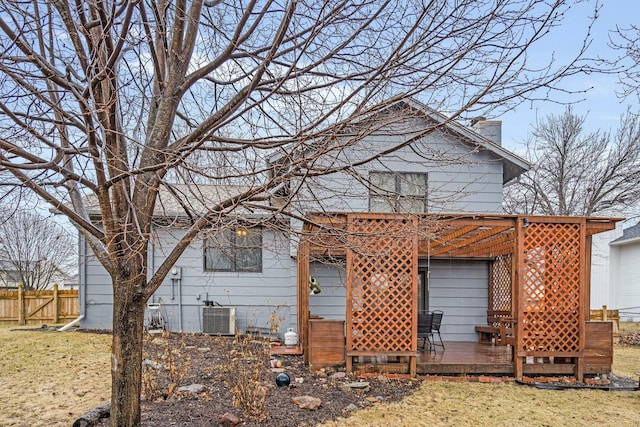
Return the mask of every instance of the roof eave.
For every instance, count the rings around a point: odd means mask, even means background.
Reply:
[[[622,246],[635,243],[640,242],[640,236],[636,237],[623,239],[620,238],[613,241],[609,243],[609,246]]]

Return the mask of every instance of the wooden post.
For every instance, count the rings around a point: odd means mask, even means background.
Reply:
[[[602,308],[602,319],[603,321],[607,321],[608,320],[607,305],[603,305]]]
[[[22,285],[18,285],[18,325],[23,325],[26,323],[25,320],[25,309],[24,298],[23,287]]]
[[[53,308],[54,312],[53,313],[53,324],[57,324],[59,321],[59,313],[58,292],[58,284],[54,284],[53,289],[53,303],[54,307]]]
[[[514,356],[515,360],[515,377],[518,381],[523,379],[523,357]],[[515,353],[515,350],[511,350],[514,351]]]
[[[411,378],[415,378],[417,374],[417,356],[410,356],[410,358],[409,373]]]
[[[310,314],[309,307],[309,274],[310,252],[309,242],[303,237],[298,245],[297,262],[297,309],[298,331],[299,343],[303,352],[303,359],[304,363],[309,363],[309,318]],[[305,223],[302,227],[303,233],[309,230],[309,226]]]
[[[582,311],[584,314],[584,320],[585,322],[590,320],[591,282],[592,265],[591,265],[593,245],[592,242],[592,236],[588,235],[585,239],[585,249],[586,253],[585,260],[586,265],[585,278],[585,285],[582,290],[584,294],[584,306]]]
[[[584,380],[584,359],[582,356],[578,357],[577,356],[576,371],[576,378],[578,382],[583,382]]]

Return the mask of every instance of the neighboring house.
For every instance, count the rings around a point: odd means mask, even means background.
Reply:
[[[615,308],[612,306],[613,300],[612,301],[613,294],[611,284],[610,251],[611,253],[610,243],[623,235],[624,222],[618,222],[615,229],[595,235],[592,237],[591,276],[591,282],[590,305],[591,309],[601,309],[604,305],[610,309]],[[618,213],[610,216],[622,217],[622,214]]]
[[[74,275],[64,274],[63,272],[62,277],[60,282],[54,282],[59,284],[59,289],[72,290],[77,290],[79,286],[78,284],[79,278],[77,273],[73,274]]]
[[[298,195],[293,204],[299,212],[320,211],[359,212],[376,211],[502,214],[502,186],[529,169],[529,163],[500,146],[500,121],[477,120],[474,129],[464,126],[412,100],[397,102],[369,120],[362,119],[361,128],[376,126],[375,130],[330,158],[320,160],[334,166],[353,164],[370,152],[382,152],[387,147],[416,139],[399,150],[345,172],[310,179],[305,184],[306,191]],[[265,331],[275,323],[281,336],[289,327],[298,328],[297,240],[283,233],[268,229],[244,228],[239,226],[224,231],[221,235],[193,241],[149,303],[160,304],[160,310],[168,328],[175,331],[203,331],[203,307],[206,303],[234,307],[238,330],[257,328]],[[487,314],[489,261],[478,261],[421,259],[419,270],[420,286],[419,309],[442,308],[448,315],[442,333],[444,340],[476,340],[474,325],[485,323]],[[86,242],[81,241],[79,286],[82,321],[81,328],[111,328],[112,290],[109,275],[92,255]],[[312,262],[309,273],[319,281],[322,292],[311,297],[311,312],[326,319],[345,319],[345,269],[321,262]],[[163,261],[163,255],[181,233],[180,228],[168,229],[157,229],[158,236],[150,245],[150,270]],[[171,217],[179,212],[175,194],[161,191],[159,196],[164,215]],[[200,193],[208,193],[212,204],[222,196],[214,193],[230,189],[199,186]],[[364,177],[380,190],[369,190],[356,177]],[[444,123],[443,127],[420,136],[422,131]],[[283,160],[276,154],[270,161],[277,163]],[[240,250],[234,243],[243,243]],[[468,297],[461,303],[460,295]]]
[[[18,271],[7,262],[0,262],[0,282],[2,289],[7,290],[16,290],[22,282],[21,276]]]
[[[0,289],[11,290],[16,290],[23,282],[20,271],[9,261],[0,262]],[[53,268],[53,272],[47,284],[41,290],[53,289],[54,284],[58,284],[59,289],[77,289],[77,276],[72,277],[57,268]],[[20,263],[26,274],[33,269],[33,274],[42,276],[50,271],[49,265],[45,267],[40,267],[40,262],[28,261],[21,261]],[[39,268],[43,268],[40,273],[36,272]],[[47,272],[43,272],[45,268]]]
[[[619,309],[620,320],[633,321],[638,321],[640,318],[640,223],[623,230],[623,234],[609,244],[610,248],[610,281],[609,294],[610,301],[608,309]]]

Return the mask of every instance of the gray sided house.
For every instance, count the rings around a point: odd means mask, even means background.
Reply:
[[[500,122],[479,120],[470,127],[466,127],[412,100],[404,100],[391,105],[349,127],[335,141],[336,149],[315,163],[317,168],[325,167],[336,172],[306,180],[293,197],[292,208],[299,214],[310,212],[408,212],[502,214],[502,190],[504,185],[528,169],[530,164],[500,146]],[[236,332],[251,329],[266,331],[274,328],[281,337],[290,328],[297,328],[297,237],[271,228],[245,229],[238,227],[225,230],[227,240],[248,239],[252,241],[251,248],[226,258],[209,248],[210,235],[194,241],[150,301],[151,309],[148,319],[152,321],[155,310],[160,312],[168,330],[175,331],[211,332],[206,304],[233,308]],[[444,310],[447,317],[442,330],[444,340],[461,341],[476,341],[474,326],[487,322],[489,262],[484,260],[436,259],[419,259],[419,310]],[[85,242],[80,243],[80,302],[83,328],[111,328],[112,290],[109,276],[91,253]],[[309,308],[312,314],[328,319],[345,320],[346,282],[344,260],[334,259],[325,262],[313,261],[308,272],[320,282],[321,292],[310,297]],[[150,243],[150,270],[160,264],[181,232],[180,226],[159,228],[156,237]],[[162,207],[172,206],[174,195],[161,191]],[[400,149],[378,157],[373,155],[398,144],[404,144]],[[273,164],[283,164],[285,155],[276,153],[269,161]],[[202,194],[222,190],[200,185]],[[270,202],[277,206],[280,197],[275,193]],[[292,229],[298,229],[302,224],[291,222]]]
[[[610,243],[610,276],[609,289],[610,299],[609,308],[618,309],[621,320],[632,321],[638,321],[640,318],[640,262],[640,223],[622,230],[624,234]]]

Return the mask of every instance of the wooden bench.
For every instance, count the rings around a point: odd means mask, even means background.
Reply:
[[[475,325],[475,330],[478,334],[478,341],[480,342],[497,343],[500,332],[500,328],[489,325]]]
[[[515,341],[514,331],[516,320],[512,318],[508,318],[504,317],[504,318],[499,319],[499,326],[485,325],[479,325],[475,326],[475,330],[478,334],[479,342],[487,342],[499,345],[509,345],[514,346],[516,342]]]
[[[498,341],[496,341],[496,344],[507,345],[515,347],[516,343],[515,332],[515,327],[517,322],[515,318],[505,318],[500,318],[499,325],[499,332]]]

